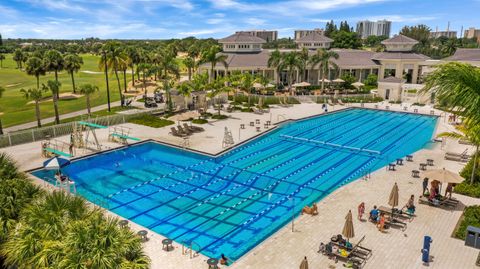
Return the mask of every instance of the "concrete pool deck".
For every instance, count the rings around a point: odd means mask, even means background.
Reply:
[[[445,151],[461,152],[469,147],[450,140],[442,150],[440,143],[436,143],[432,148],[420,150],[414,154],[414,162],[408,162],[394,172],[381,169],[373,173],[367,181],[360,179],[336,190],[318,204],[320,214],[314,217],[308,216],[301,216],[295,219],[295,231],[291,232],[291,226],[287,224],[228,268],[297,268],[304,256],[307,256],[311,268],[343,268],[341,261],[336,263],[317,253],[319,242],[327,242],[332,235],[341,233],[347,212],[351,209],[354,214],[355,237],[350,241],[355,242],[365,235],[362,245],[373,250],[373,255],[367,262],[365,268],[416,268],[427,267],[422,265],[420,252],[424,235],[432,235],[433,242],[430,254],[434,256],[430,268],[473,268],[479,250],[463,246],[463,241],[450,237],[462,213],[463,207],[452,211],[417,204],[416,218],[409,225],[405,232],[393,228],[384,233],[380,233],[373,224],[356,220],[356,208],[361,201],[365,202],[367,212],[375,205],[387,205],[388,196],[393,185],[396,181],[400,191],[400,205],[404,205],[412,193],[417,197],[421,192],[421,179],[413,179],[410,174],[412,169],[418,169],[418,164],[428,159],[434,159],[435,168],[444,168],[458,172],[464,164],[443,159]],[[288,119],[296,119],[321,114],[321,104],[300,104],[289,108],[277,107],[271,109],[271,113],[260,115],[249,113],[223,113],[232,116],[227,120],[222,120],[203,125],[205,132],[193,135],[190,140],[189,148],[215,154],[223,150],[222,142],[225,126],[231,130],[235,142],[243,141],[258,134],[254,127],[249,127],[249,121],[261,120],[261,130],[265,131],[263,123],[269,119],[274,123]],[[152,260],[152,268],[207,268],[205,256],[199,255],[191,259],[186,255],[182,255],[182,246],[174,242],[175,249],[170,252],[163,251],[161,241],[164,237],[149,231],[149,241],[145,243],[145,250]],[[40,167],[44,160],[40,155],[40,141],[7,148],[0,150],[13,156],[23,170]],[[168,134],[170,127],[154,128],[124,123],[124,126],[133,127],[131,135],[142,139],[153,139],[179,146],[184,141]],[[107,141],[108,130],[101,130],[97,132],[102,144],[109,148],[114,148],[122,145]],[[437,133],[454,130],[453,126],[444,123],[444,117],[438,119]],[[478,204],[480,200],[458,195],[453,195],[465,205]],[[418,107],[420,113],[429,114],[431,107]],[[400,105],[390,105],[391,110],[404,111]],[[145,229],[131,222],[132,229],[137,230]],[[68,141],[70,137],[66,136],[57,139]],[[92,153],[89,151],[80,151],[80,155]],[[365,104],[366,108],[373,108],[374,104]],[[341,109],[345,107],[336,105],[333,110]],[[240,129],[240,124],[246,124],[245,129]]]

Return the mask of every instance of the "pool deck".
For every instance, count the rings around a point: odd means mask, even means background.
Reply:
[[[303,257],[307,256],[311,268],[343,268],[342,262],[336,263],[317,253],[319,243],[328,241],[332,235],[341,233],[347,212],[351,209],[354,214],[354,225],[356,237],[350,241],[355,242],[365,235],[362,245],[373,250],[373,256],[366,262],[365,268],[476,268],[474,264],[479,251],[465,246],[463,241],[450,237],[462,213],[463,205],[479,204],[480,200],[454,194],[461,202],[462,206],[452,211],[417,204],[416,216],[404,232],[396,229],[390,229],[385,233],[380,233],[372,223],[356,220],[357,204],[365,201],[367,213],[374,205],[387,205],[389,193],[394,183],[398,183],[400,198],[400,206],[404,204],[412,193],[418,198],[422,188],[421,179],[411,178],[411,170],[418,169],[419,162],[423,162],[428,158],[434,160],[435,168],[444,168],[458,172],[464,164],[452,161],[447,161],[443,158],[445,151],[461,152],[468,147],[449,139],[447,145],[442,149],[440,143],[435,143],[432,148],[420,150],[414,154],[414,162],[407,162],[395,171],[378,170],[367,180],[360,179],[336,190],[318,204],[320,214],[314,217],[308,216],[301,216],[295,219],[294,233],[290,224],[283,227],[228,268],[238,269],[261,268],[289,269],[298,267]],[[205,132],[193,135],[189,142],[189,148],[215,155],[223,150],[222,141],[225,127],[230,128],[236,145],[259,134],[254,127],[249,126],[250,121],[260,120],[262,132],[266,130],[263,125],[268,119],[275,123],[286,120],[302,118],[322,113],[321,105],[308,103],[293,106],[289,108],[277,107],[272,108],[270,113],[259,115],[251,113],[223,113],[232,116],[227,120],[222,120],[203,125]],[[149,230],[149,241],[145,243],[145,250],[152,260],[152,268],[176,268],[189,269],[208,268],[205,262],[208,258],[199,254],[191,260],[188,254],[182,256],[182,246],[174,242],[175,250],[168,252],[163,251],[161,241],[164,237]],[[40,142],[0,149],[13,156],[23,170],[40,167],[44,160],[40,155]],[[184,140],[169,135],[170,126],[159,129],[125,123],[124,126],[134,127],[130,136],[146,139],[151,139],[179,146]],[[433,240],[430,254],[435,257],[428,267],[421,262],[421,250],[424,235],[430,235]],[[97,135],[105,148],[115,148],[123,145],[107,141],[108,130],[98,130]],[[440,117],[436,133],[454,130],[453,126],[445,123],[445,117]],[[431,107],[418,107],[420,113],[429,114]],[[145,228],[130,222],[130,227],[137,231]],[[390,105],[390,110],[404,111],[399,105]],[[91,154],[93,152],[80,150],[77,155]],[[331,111],[345,108],[337,104]],[[57,138],[68,142],[68,136]],[[373,104],[365,104],[366,108],[373,108]],[[240,129],[240,124],[246,124],[245,129]],[[41,180],[36,179],[36,183],[44,185]]]

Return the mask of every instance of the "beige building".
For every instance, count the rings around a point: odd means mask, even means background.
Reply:
[[[480,44],[480,29],[476,29],[473,27],[471,27],[467,30],[465,30],[464,35],[465,38],[476,38],[478,43]]]
[[[457,36],[457,31],[451,31],[447,30],[445,31],[436,31],[430,32],[430,38],[436,38],[443,37],[452,38],[456,38]]]
[[[318,32],[313,32],[309,34],[297,39],[295,39],[295,43],[296,43],[298,48],[300,49],[305,48],[312,50],[321,49],[329,49],[333,40]]]
[[[294,40],[296,40],[313,33],[317,33],[323,35],[324,35],[324,30],[319,28],[316,28],[312,30],[295,30],[294,33]]]
[[[249,31],[240,31],[236,33],[240,33],[239,32],[247,33],[254,36],[264,39],[267,42],[276,41],[278,38],[278,31],[268,30],[251,30]]]

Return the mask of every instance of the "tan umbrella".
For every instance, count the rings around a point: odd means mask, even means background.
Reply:
[[[298,82],[300,83],[296,83],[291,86],[295,87],[307,87],[311,85],[310,83],[306,82]]]
[[[319,82],[329,83],[332,82],[328,79],[320,79]]]
[[[452,183],[456,184],[461,183],[466,180],[457,173],[452,172],[444,168],[442,169],[435,169],[427,171],[421,174],[424,176],[422,177],[426,177],[433,181],[434,180],[438,181],[441,183]]]
[[[392,189],[390,194],[388,204],[393,208],[397,206],[398,206],[399,200],[399,196],[398,192],[399,192],[397,183],[396,182]]]
[[[346,217],[346,221],[343,228],[342,235],[347,238],[347,240],[354,237],[355,235],[354,231],[352,213],[350,209]]]
[[[257,82],[253,84],[253,87],[257,89],[262,89],[265,87],[263,85]]]
[[[338,78],[334,80],[331,82],[340,83],[346,82],[342,79]]]
[[[363,87],[364,85],[364,84],[360,82],[359,82],[352,83],[353,86],[357,88]]]
[[[304,258],[301,263],[300,265],[300,269],[307,269],[309,268],[308,263],[307,257],[304,257]]]

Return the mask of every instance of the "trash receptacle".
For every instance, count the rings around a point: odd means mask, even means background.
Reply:
[[[465,241],[465,245],[480,249],[480,229],[479,227],[469,226],[467,228]]]
[[[430,245],[432,242],[432,240],[430,236],[424,236],[424,241],[422,251],[422,260],[423,262],[428,264],[430,260]]]

